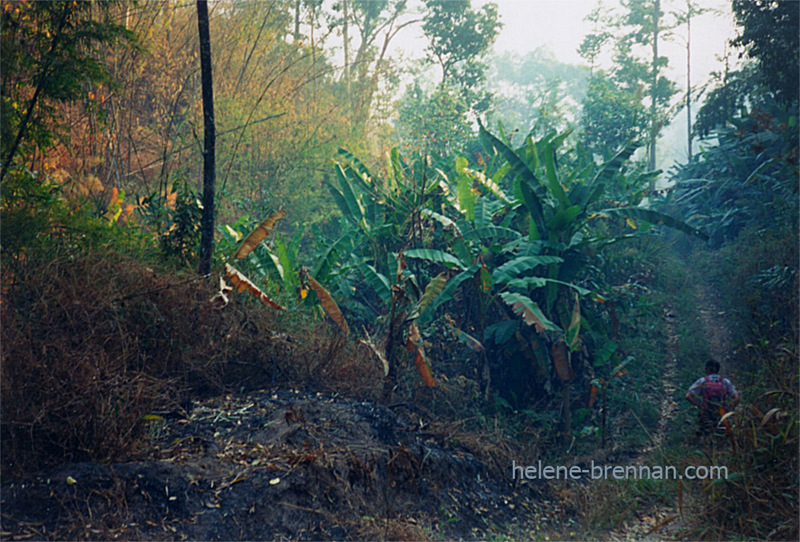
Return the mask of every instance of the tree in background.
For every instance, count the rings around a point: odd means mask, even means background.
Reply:
[[[585,147],[594,154],[607,158],[613,155],[615,151],[623,147],[632,141],[638,141],[647,136],[648,118],[647,112],[641,101],[641,92],[629,92],[619,87],[612,78],[600,72],[593,75],[589,82],[585,97],[582,104],[581,121],[583,130],[582,141]]]
[[[5,177],[21,149],[25,160],[30,160],[37,151],[46,151],[65,135],[67,128],[61,120],[57,106],[86,96],[87,87],[110,82],[108,67],[101,52],[106,45],[128,45],[133,43],[133,35],[111,18],[112,6],[104,3],[81,2],[6,2],[2,6],[2,49],[3,67],[0,83],[2,94],[2,143],[0,180]]]
[[[592,32],[586,35],[578,48],[578,52],[580,56],[589,62],[590,68],[590,74],[594,74],[595,67],[597,66],[598,59],[604,47],[613,37],[612,33],[607,30],[612,24],[612,20],[607,9],[604,9],[601,0],[598,0],[597,6],[585,17],[585,21],[592,23]]]
[[[673,13],[677,25],[686,25],[686,37],[685,41],[686,51],[686,87],[685,104],[687,119],[687,153],[688,161],[691,162],[693,153],[692,146],[693,133],[692,128],[692,116],[691,112],[692,98],[692,87],[691,72],[692,60],[691,55],[692,19],[711,10],[701,7],[691,0],[686,0],[685,10]]]
[[[501,26],[496,5],[492,3],[486,4],[478,10],[472,9],[470,0],[425,0],[426,11],[422,27],[428,42],[426,64],[437,64],[441,71],[441,78],[434,90],[429,92],[417,85],[408,89],[401,108],[405,110],[398,119],[402,137],[413,146],[422,146],[434,152],[449,152],[465,142],[459,136],[466,130],[472,131],[471,125],[478,116],[489,110],[492,95],[485,89],[486,69],[483,59],[494,42]],[[436,120],[429,122],[431,113]],[[458,126],[453,134],[453,125]]]
[[[470,0],[425,0],[427,10],[422,27],[429,43],[427,50],[429,54],[429,61],[438,64],[441,70],[440,86],[452,84],[463,88],[481,82],[486,69],[481,60],[493,43],[501,26],[498,19],[497,5],[491,3],[484,5],[479,12],[472,9]]]
[[[608,81],[616,86],[616,92],[609,92],[608,83],[596,88],[603,88],[603,92],[588,99],[595,100],[607,96],[618,102],[623,102],[616,94],[627,93],[635,102],[643,103],[645,96],[650,97],[646,115],[649,168],[654,171],[656,164],[656,142],[662,130],[671,120],[670,101],[675,92],[675,84],[662,74],[668,60],[659,54],[658,43],[672,28],[664,22],[660,0],[628,0],[622,3],[623,12],[616,14],[596,8],[587,19],[595,24],[595,30],[585,37],[578,51],[594,68],[603,49],[609,46],[613,49],[614,61],[608,73]],[[638,116],[624,115],[622,119],[613,114],[605,120],[606,127],[602,131],[607,133],[628,129],[631,139],[640,134],[638,125],[612,126],[623,119],[641,120]],[[601,117],[594,115],[595,122],[601,122]]]
[[[524,55],[509,52],[493,56],[487,84],[494,97],[491,117],[501,121],[507,129],[517,129],[526,134],[532,131],[535,138],[541,138],[552,131],[561,132],[571,129],[578,123],[579,117],[576,113],[586,94],[589,73],[584,67],[571,65],[559,62],[548,48],[539,48]]]
[[[765,86],[771,90],[779,102],[789,105],[797,103],[800,86],[800,69],[797,61],[800,49],[800,34],[798,30],[800,23],[800,3],[791,1],[733,0],[733,10],[736,21],[740,28],[740,34],[732,43],[743,48],[743,53],[758,60],[759,73]]]
[[[734,17],[739,27],[738,36],[730,43],[739,50],[739,57],[747,57],[745,63],[737,70],[730,71],[728,53],[722,71],[713,73],[713,78],[702,90],[707,96],[698,114],[695,130],[699,136],[704,137],[725,126],[729,119],[740,115],[745,110],[755,111],[759,110],[773,114],[778,110],[796,111],[798,100],[798,63],[786,60],[800,57],[800,39],[797,32],[800,4],[793,2],[745,2],[733,1]]]
[[[407,88],[398,110],[398,122],[401,132],[401,137],[413,150],[440,156],[445,156],[461,150],[461,146],[469,139],[473,132],[468,116],[469,108],[462,95],[450,87],[439,87],[430,92],[426,91],[418,82]]]
[[[368,122],[381,79],[387,73],[386,56],[390,44],[400,31],[409,26],[418,23],[419,19],[399,20],[406,11],[406,0],[353,0],[350,12],[352,23],[358,32],[358,41],[352,65],[355,77],[349,93],[355,121],[363,126]]]

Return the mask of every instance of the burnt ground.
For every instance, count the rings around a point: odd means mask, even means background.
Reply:
[[[361,539],[484,539],[499,536],[529,539],[569,523],[566,514],[550,496],[547,484],[513,483],[510,470],[478,460],[471,449],[430,431],[425,416],[401,404],[392,409],[372,403],[310,392],[262,391],[247,395],[222,397],[193,404],[190,413],[173,414],[151,420],[151,447],[135,462],[109,464],[76,463],[64,465],[27,479],[7,479],[2,482],[2,539],[195,539],[200,540]]]

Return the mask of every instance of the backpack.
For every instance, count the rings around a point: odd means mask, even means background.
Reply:
[[[704,410],[712,412],[716,414],[719,410],[719,406],[725,407],[726,391],[722,377],[718,377],[718,380],[711,380],[708,376],[704,376],[704,384],[702,388],[703,402]],[[709,403],[713,408],[708,409]]]

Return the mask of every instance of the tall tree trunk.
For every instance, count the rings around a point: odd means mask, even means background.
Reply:
[[[295,9],[294,32],[293,37],[296,44],[300,39],[300,20],[301,4],[301,0],[295,0]]]
[[[213,86],[209,23],[207,0],[197,0],[197,5],[202,91],[204,126],[204,140],[203,210],[201,229],[200,262],[198,271],[202,275],[210,275],[214,241],[215,166],[215,128]]]
[[[656,170],[656,143],[658,128],[656,115],[657,109],[657,101],[658,65],[658,38],[659,30],[660,0],[654,0],[653,13],[653,36],[652,47],[653,51],[652,70],[651,97],[651,121],[650,134],[649,157],[649,166],[650,170]]]
[[[687,110],[687,137],[688,161],[691,162],[692,158],[692,128],[691,105],[691,27],[692,9],[691,0],[687,0],[687,47],[686,45],[687,79],[686,108]]]
[[[342,4],[343,8],[343,30],[344,64],[344,73],[346,85],[348,105],[350,104],[351,96],[351,73],[349,59],[349,17],[348,2],[347,0],[343,0]]]

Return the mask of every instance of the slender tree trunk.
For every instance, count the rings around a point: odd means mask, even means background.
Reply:
[[[295,0],[295,11],[294,32],[294,36],[293,34],[295,44],[300,40],[300,20],[301,4],[301,0]]]
[[[650,134],[649,157],[649,166],[650,170],[655,170],[656,166],[656,150],[657,128],[657,121],[656,117],[657,107],[658,59],[658,40],[659,28],[660,0],[654,0],[653,13],[653,43],[652,47],[653,51],[652,70],[651,97],[651,121]]]
[[[349,17],[348,2],[347,0],[343,0],[342,4],[343,8],[343,36],[345,80],[346,84],[347,96],[348,103],[350,103],[351,97],[351,73],[349,59]]]
[[[25,116],[19,126],[17,134],[6,157],[3,161],[0,173],[0,182],[4,178],[12,164],[17,151],[26,134],[28,126],[30,122],[45,83],[50,76],[50,69],[62,36],[62,31],[66,23],[71,9],[64,3],[58,28],[53,36],[50,48],[44,59],[44,64],[38,78],[36,88],[26,110]]]
[[[317,60],[316,53],[315,35],[314,31],[316,23],[316,9],[312,3],[310,15],[310,40],[312,59],[312,68],[316,71],[316,64]],[[313,98],[313,102],[312,106],[315,112],[318,105],[317,92],[318,78],[314,76],[312,80]]]
[[[687,0],[687,89],[686,98],[687,120],[687,135],[688,161],[691,162],[692,158],[692,128],[691,105],[691,23],[692,11],[691,0]]]
[[[215,128],[213,86],[209,23],[207,0],[197,0],[197,6],[202,89],[202,93],[204,124],[204,140],[203,211],[201,229],[200,261],[198,270],[201,275],[210,275],[214,241],[215,166]]]

